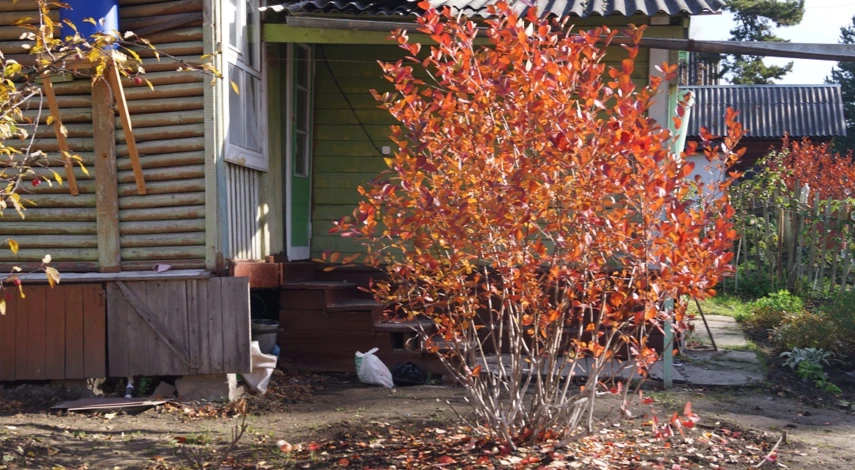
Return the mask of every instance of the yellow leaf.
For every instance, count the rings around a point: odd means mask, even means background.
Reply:
[[[67,137],[68,133],[67,129],[65,125],[61,125],[60,128],[60,132],[61,132],[63,136]]]
[[[55,119],[54,118],[52,115],[49,115],[46,121],[47,125],[52,125]]]
[[[77,161],[78,164],[85,175],[89,176],[89,173],[85,166],[83,165],[82,161]]]
[[[60,282],[60,274],[58,270],[52,267],[46,267],[45,272],[47,276],[50,287],[53,287]]]
[[[61,175],[55,171],[52,171],[54,178],[58,183],[60,185],[64,184],[63,183],[63,179]]]
[[[9,239],[7,240],[8,244],[11,251],[16,255],[17,255],[19,250],[19,246],[17,242],[15,240]]]
[[[232,88],[235,93],[239,95],[240,94],[239,91],[237,84],[233,81],[230,80],[230,83]]]
[[[5,315],[6,313],[6,306],[5,299],[0,298],[0,315]]]

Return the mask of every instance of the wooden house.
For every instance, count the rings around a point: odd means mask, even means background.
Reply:
[[[353,1],[311,0],[261,4],[261,0],[118,0],[119,27],[149,38],[161,50],[193,63],[200,55],[220,51],[215,64],[226,76],[211,86],[199,75],[176,72],[174,63],[147,55],[142,60],[155,89],[124,82],[147,194],[139,195],[121,128],[98,112],[100,96],[79,80],[55,85],[71,148],[83,156],[90,173],[77,172],[80,195],[71,197],[66,188],[35,187],[31,198],[40,205],[29,210],[26,221],[0,221],[0,236],[14,236],[22,248],[17,259],[4,251],[0,263],[37,263],[48,252],[64,275],[60,290],[27,285],[34,293],[24,302],[30,315],[21,327],[21,312],[0,318],[0,380],[141,375],[176,375],[245,371],[248,367],[248,287],[278,293],[280,342],[284,364],[324,370],[353,370],[353,352],[377,347],[386,362],[411,361],[435,368],[408,340],[410,327],[380,322],[380,307],[356,288],[377,273],[361,268],[323,272],[307,261],[326,250],[347,254],[361,250],[360,242],[327,235],[332,221],[350,212],[359,198],[356,188],[384,169],[384,156],[394,151],[388,136],[392,117],[378,107],[368,91],[390,89],[375,61],[401,58],[404,52],[385,38],[400,23],[410,24],[420,8],[410,0]],[[576,28],[647,24],[647,37],[686,38],[691,15],[719,12],[722,0],[688,0],[672,2],[561,0],[536,2],[542,14],[573,17]],[[642,48],[636,67],[636,83],[644,85],[662,62],[677,62],[676,52]],[[666,123],[677,99],[677,83],[666,83],[651,114]],[[34,1],[0,4],[0,33],[26,11]],[[481,19],[489,2],[435,2],[436,6],[447,5]],[[16,35],[0,35],[0,51],[19,54]],[[58,146],[49,131],[36,144],[48,151]],[[608,50],[616,65],[624,56],[621,47]],[[160,275],[151,269],[157,263],[173,267]],[[83,373],[77,366],[82,347]],[[42,367],[62,363],[48,373]]]

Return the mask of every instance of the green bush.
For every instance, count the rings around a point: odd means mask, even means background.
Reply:
[[[764,329],[771,329],[780,325],[786,315],[796,314],[800,312],[804,311],[804,302],[797,296],[793,295],[786,290],[782,290],[775,293],[771,293],[751,303],[749,308],[750,314],[746,321],[750,327]]]
[[[815,312],[801,311],[794,313],[787,313],[773,332],[772,340],[779,347],[789,350],[795,348],[820,348],[832,352],[841,357],[855,357],[855,291],[850,291]]]
[[[780,324],[775,327],[772,336],[772,342],[781,349],[791,350],[795,348],[818,348],[837,353],[837,347],[830,347],[836,342],[834,328],[823,315],[803,310],[796,313],[787,314],[781,318]]]

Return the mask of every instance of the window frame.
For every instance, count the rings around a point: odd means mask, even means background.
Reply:
[[[248,0],[237,0],[237,6],[233,9],[230,0],[222,0],[226,17],[232,13],[236,23],[236,44],[231,44],[230,29],[233,23],[225,21],[223,26],[225,30],[223,35],[225,44],[224,53],[226,63],[223,80],[225,86],[224,113],[226,120],[224,124],[225,136],[225,161],[266,172],[270,168],[267,149],[267,135],[266,76],[263,72],[263,64],[266,59],[266,51],[261,40],[261,11],[254,15],[254,28],[249,28],[246,22]],[[229,130],[234,117],[244,123],[249,123],[248,114],[250,103],[247,94],[240,92],[250,89],[246,82],[256,79],[258,86],[254,97],[257,128],[258,149],[252,149],[240,144],[231,142]],[[248,30],[252,32],[256,46],[252,52],[255,57],[247,58],[247,50],[241,50],[251,42],[244,36]],[[241,110],[231,110],[232,82],[237,86]],[[232,65],[239,71],[234,75],[231,69]],[[260,6],[264,3],[260,0],[254,0]],[[258,67],[251,65],[254,60]]]

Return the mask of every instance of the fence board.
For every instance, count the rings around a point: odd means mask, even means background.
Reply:
[[[16,346],[15,350],[16,366],[16,378],[24,378],[27,374],[26,372],[29,366],[27,357],[28,351],[28,321],[29,315],[28,302],[25,302],[24,299],[18,299],[16,311],[17,316],[16,323]],[[29,296],[31,289],[24,287],[24,294]]]
[[[109,359],[108,359],[110,375],[117,377],[127,377],[129,368],[128,345],[128,305],[118,301],[118,296],[122,296],[116,283],[108,283],[106,295],[107,297],[107,310],[110,316],[110,321],[107,322],[108,348]]]
[[[65,365],[67,377],[71,377],[84,378],[84,338],[83,285],[75,284],[65,286],[66,323]]]
[[[224,326],[223,319],[223,304],[221,300],[222,294],[222,278],[211,278],[207,284],[207,293],[206,297],[208,301],[207,310],[208,321],[209,351],[209,369],[211,372],[224,369],[224,349],[223,330]]]
[[[106,321],[104,292],[101,284],[86,284],[83,290],[84,334],[84,376],[88,378],[106,377]]]
[[[46,352],[46,374],[47,378],[54,378],[65,377],[65,348],[66,334],[65,330],[66,316],[66,308],[63,295],[59,292],[60,287],[47,290],[46,305],[45,350]]]
[[[243,354],[244,351],[249,351],[250,341],[249,294],[248,278],[222,278],[222,296],[224,323],[223,337],[224,341],[224,367],[227,371],[238,372],[251,372],[251,365],[248,354]],[[227,323],[226,318],[232,320]]]
[[[155,355],[153,350],[157,344],[156,334],[148,326],[140,316],[133,311],[133,306],[126,302],[122,293],[117,289],[114,294],[118,304],[123,306],[127,320],[127,329],[125,335],[128,339],[128,370],[125,375],[150,375],[153,369],[152,362]],[[139,298],[146,299],[148,282],[127,282],[125,286]],[[108,323],[114,321],[112,312],[108,310]],[[110,375],[115,375],[112,371],[112,363],[110,369]],[[107,341],[112,343],[112,337]]]
[[[17,300],[19,295],[16,289],[7,289],[6,308],[6,315],[0,315],[0,381],[10,381],[15,379],[16,363],[16,340],[17,332],[16,327],[17,311]]]

